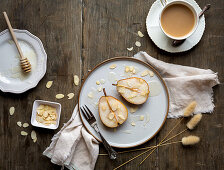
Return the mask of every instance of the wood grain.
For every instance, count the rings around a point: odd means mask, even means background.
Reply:
[[[30,136],[24,137],[20,135],[21,128],[16,125],[17,120],[30,123],[30,119],[33,101],[37,99],[56,101],[62,103],[62,115],[60,123],[60,127],[68,121],[77,102],[79,87],[73,86],[73,73],[83,77],[87,74],[88,70],[93,68],[98,63],[106,59],[118,56],[132,56],[139,51],[145,51],[152,56],[163,61],[178,64],[214,70],[219,73],[220,82],[223,82],[224,66],[224,33],[223,29],[224,25],[224,1],[217,0],[211,1],[211,8],[206,14],[206,29],[201,41],[191,50],[187,52],[176,54],[168,53],[158,49],[146,34],[145,21],[148,11],[154,0],[124,0],[120,1],[108,0],[41,0],[37,1],[29,0],[1,0],[0,5],[0,11],[6,11],[14,28],[22,29],[26,29],[40,38],[43,43],[48,56],[47,72],[45,76],[36,87],[22,94],[18,95],[0,92],[0,169],[9,170],[14,169],[16,170],[33,169],[37,170],[60,169],[60,167],[52,164],[49,159],[43,156],[42,153],[49,144],[52,137],[57,131],[35,128],[31,126],[26,129],[29,133],[34,129],[37,133],[38,140],[36,144],[31,141]],[[202,170],[224,169],[223,161],[224,157],[224,140],[223,136],[224,108],[224,88],[222,83],[214,89],[214,100],[216,107],[214,113],[203,115],[203,118],[196,130],[190,133],[200,136],[202,140],[200,144],[194,147],[183,147],[179,144],[162,147],[155,151],[141,166],[137,166],[145,156],[140,157],[121,168],[133,170],[138,169],[171,169],[193,170],[204,169]],[[100,156],[97,161],[95,169],[112,169],[141,152],[120,154],[115,162],[104,156]],[[158,144],[173,126],[177,120],[173,119],[168,119],[161,131],[152,140],[136,148]],[[75,93],[74,99],[70,100],[64,99],[56,100],[55,95],[59,93],[67,94],[71,92]],[[7,28],[3,16],[0,16],[0,30],[2,31]],[[46,89],[45,84],[50,80],[54,80],[53,86],[49,89]],[[16,109],[15,114],[11,117],[8,110],[13,105]],[[139,29],[145,35],[142,39],[136,35]],[[186,127],[184,121],[175,132],[177,132]],[[202,0],[196,0],[202,8],[206,3]],[[142,45],[139,49],[134,45],[136,41],[140,41]],[[134,51],[130,52],[125,48],[134,46]],[[101,145],[100,151],[102,153],[106,152]],[[128,149],[116,149],[120,152]]]

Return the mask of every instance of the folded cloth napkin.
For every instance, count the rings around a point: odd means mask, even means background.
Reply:
[[[139,52],[133,57],[148,63],[154,67],[161,75],[166,83],[169,91],[170,103],[170,107],[168,117],[175,118],[179,117],[183,115],[183,110],[190,102],[194,100],[197,102],[197,106],[195,109],[195,114],[200,113],[210,113],[214,110],[213,97],[213,91],[212,87],[219,84],[218,74],[209,69],[203,69],[166,63],[162,61],[156,59],[150,56],[145,52]]]
[[[214,108],[213,99],[213,92],[212,87],[219,84],[217,73],[215,73],[211,70],[200,69],[191,67],[177,65],[173,64],[169,64],[151,57],[145,52],[138,52],[134,57],[138,59],[142,60],[152,65],[156,70],[160,72],[168,87],[170,98],[170,108],[168,117],[173,118],[179,117],[183,115],[183,110],[191,101],[195,100],[198,104],[196,108],[195,113],[199,113],[212,112]],[[99,150],[99,143],[93,136],[89,134],[83,126],[78,113],[78,107],[76,106],[74,110],[71,118],[53,138],[50,146],[42,153],[51,159],[51,162],[62,166],[63,167],[65,166],[69,169],[90,170],[94,169],[95,164],[98,156]]]
[[[97,140],[91,135],[89,134],[83,126],[78,113],[78,106],[76,105],[71,118],[62,128],[57,134],[55,134],[50,145],[42,154],[50,158],[52,163],[59,165],[67,167],[69,169],[74,170],[90,170],[94,169],[96,161],[98,156],[99,150],[99,144]]]

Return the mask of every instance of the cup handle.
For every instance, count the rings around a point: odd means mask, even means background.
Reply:
[[[167,0],[160,0],[161,3],[163,7],[166,6],[167,2]]]

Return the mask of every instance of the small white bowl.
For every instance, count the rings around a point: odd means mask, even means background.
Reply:
[[[33,104],[32,114],[31,119],[31,124],[34,126],[43,128],[52,129],[57,129],[59,125],[61,110],[61,104],[59,103],[47,101],[41,100],[35,100]],[[48,126],[38,122],[36,120],[37,109],[41,104],[44,105],[48,105],[53,107],[56,108],[56,111],[58,115],[56,116],[58,116],[56,121],[56,125],[52,124]]]
[[[176,0],[172,1],[166,4],[163,8],[160,14],[159,19],[159,25],[164,34],[168,37],[175,40],[182,40],[187,38],[191,36],[196,30],[198,26],[199,18],[195,8],[189,3],[185,1],[181,0]],[[187,34],[181,37],[176,37],[169,34],[165,32],[165,31],[162,26],[161,22],[161,18],[162,14],[167,7],[171,5],[173,5],[174,4],[182,4],[186,6],[192,11],[194,15],[195,23],[194,28]]]

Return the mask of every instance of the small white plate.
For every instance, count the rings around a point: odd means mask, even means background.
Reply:
[[[96,66],[88,75],[81,87],[78,101],[79,107],[82,106],[87,105],[94,114],[97,120],[98,127],[105,138],[111,145],[115,147],[126,148],[133,147],[144,143],[149,140],[158,133],[161,128],[165,122],[167,115],[169,107],[169,100],[167,88],[163,80],[157,71],[151,66],[135,58],[124,57],[122,58],[113,58],[105,61]],[[118,93],[115,86],[112,86],[112,84],[117,82],[114,80],[124,79],[125,71],[125,66],[134,66],[138,70],[136,74],[131,77],[140,77],[149,82],[149,88],[152,81],[157,82],[159,87],[161,88],[161,92],[157,96],[149,97],[145,104],[140,105],[138,110],[134,113],[130,113],[130,108],[134,106],[130,104],[123,99]],[[100,97],[103,96],[103,92],[97,91],[97,88],[101,86],[105,88],[108,96],[112,96],[118,99],[123,102],[128,109],[129,113],[127,121],[125,122],[114,130],[113,128],[109,128],[103,125],[99,118],[98,109],[97,103]],[[82,113],[79,114],[85,127],[97,140],[101,141],[99,136],[83,117]],[[149,116],[149,122],[143,121],[134,121],[137,125],[132,127],[131,122],[138,115],[144,115],[145,119]],[[142,77],[140,73],[146,70],[150,70],[155,73],[153,77],[148,76]],[[105,83],[101,85],[97,85],[96,81],[102,80],[100,79],[105,79]],[[93,99],[89,98],[88,95],[91,91],[94,95]],[[117,68],[113,69],[108,68],[113,64],[116,64]]]
[[[59,103],[47,101],[41,100],[35,100],[33,104],[32,114],[31,119],[31,124],[34,126],[43,128],[52,129],[57,129],[59,125],[60,120],[61,108],[61,104]],[[53,107],[56,108],[57,116],[58,116],[57,118],[56,125],[52,124],[48,126],[45,125],[36,121],[36,116],[37,112],[36,112],[38,107],[40,107],[38,106],[42,104],[43,105],[48,105]]]
[[[20,30],[14,29],[15,34],[17,38],[21,48],[24,56],[28,58],[32,66],[31,73],[25,73],[21,70],[19,56],[18,52],[14,43],[8,30],[4,30],[4,31],[0,33],[0,51],[1,55],[0,70],[0,90],[4,92],[18,93],[22,93],[36,86],[42,78],[46,72],[47,58],[44,48],[40,39],[29,32],[25,30]]]
[[[162,31],[159,25],[159,17],[163,7],[160,1],[161,0],[156,0],[152,5],[147,16],[146,21],[146,25],[148,34],[151,39],[159,48],[163,50],[171,53],[175,53],[187,51],[194,47],[201,39],[205,29],[205,19],[204,14],[199,20],[198,26],[196,30],[190,37],[186,39],[184,43],[179,46],[175,47],[172,46],[172,42],[173,40],[167,37]],[[202,10],[196,2],[197,1],[191,0],[185,0],[185,1],[190,3],[195,9],[198,15]],[[172,0],[168,0],[168,2],[174,1]]]

